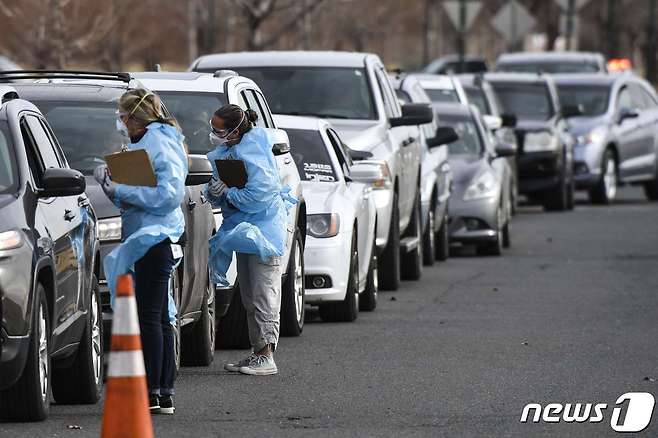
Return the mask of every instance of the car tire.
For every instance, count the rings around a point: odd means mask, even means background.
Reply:
[[[251,347],[248,330],[246,311],[242,303],[239,285],[236,281],[230,305],[225,315],[217,321],[216,342],[215,344],[217,349],[247,349]]]
[[[196,321],[190,329],[183,329],[182,334],[181,364],[184,366],[208,366],[214,361],[215,341],[215,292],[214,287],[208,278],[202,306],[200,318]]]
[[[648,181],[643,184],[645,195],[649,201],[658,201],[658,161],[656,164],[655,175],[654,179]]]
[[[0,419],[4,421],[42,421],[48,416],[50,405],[51,367],[50,354],[50,318],[44,288],[39,282],[36,287],[34,297],[35,305],[32,314],[32,328],[29,339],[27,359],[21,377],[10,387],[0,392]],[[45,382],[41,377],[42,367],[45,372]]]
[[[506,221],[508,222],[504,225],[502,232],[502,244],[503,248],[509,248],[511,245],[510,225],[510,221]]]
[[[423,255],[423,250],[421,238],[422,234],[421,211],[419,198],[417,197],[414,209],[409,226],[414,227],[410,229],[410,237],[415,237],[418,239],[417,246],[411,251],[401,255],[401,275],[402,279],[415,281],[420,280],[422,275]]]
[[[547,211],[564,211],[568,209],[569,188],[569,184],[565,175],[563,174],[560,178],[559,182],[556,188],[553,189],[545,194],[544,203],[544,209]]]
[[[305,291],[304,258],[304,247],[302,239],[301,231],[297,229],[294,238],[288,265],[286,278],[282,285],[281,294],[280,325],[280,332],[282,336],[293,337],[300,336],[303,330],[305,314]]]
[[[380,290],[394,291],[398,289],[400,284],[400,239],[398,194],[394,193],[393,203],[388,240],[386,247],[378,258],[379,265],[378,270]]]
[[[350,266],[348,276],[348,281],[344,301],[324,303],[319,305],[319,313],[322,320],[329,322],[351,322],[357,319],[359,309],[358,272],[358,252],[356,231],[353,231],[350,255]]]
[[[592,204],[606,205],[611,203],[615,198],[618,186],[618,169],[614,154],[611,149],[607,149],[602,157],[601,166],[601,175],[595,186],[588,191],[589,199]]]
[[[476,246],[476,251],[477,255],[486,256],[500,256],[502,253],[503,242],[504,236],[504,226],[499,225],[502,223],[503,219],[502,207],[500,205],[497,212],[497,232],[494,241],[490,242],[483,243]]]
[[[103,383],[103,335],[102,310],[100,302],[100,295],[97,278],[93,276],[92,287],[87,315],[88,316],[81,340],[73,362],[65,368],[54,366],[52,374],[52,391],[54,400],[59,404],[94,404],[101,398]]]
[[[436,260],[441,261],[445,261],[448,259],[450,252],[450,243],[448,225],[448,217],[447,212],[442,219],[441,225],[435,235],[436,245]]]
[[[426,227],[423,233],[423,264],[426,266],[433,266],[435,262],[436,250],[435,232],[436,224],[436,212],[434,202],[432,202],[428,214]]]
[[[373,311],[377,307],[378,291],[378,263],[376,249],[377,251],[375,239],[373,242],[371,257],[367,277],[365,290],[361,295],[359,299],[359,311]]]

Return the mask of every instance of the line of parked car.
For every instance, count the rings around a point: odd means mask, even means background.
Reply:
[[[212,285],[208,270],[208,240],[221,224],[221,211],[214,211],[202,191],[210,177],[208,123],[215,109],[230,102],[258,113],[258,125],[269,131],[281,179],[301,201],[288,213],[288,242],[282,272],[281,334],[298,337],[303,331],[306,306],[317,306],[322,320],[348,322],[376,308],[379,290],[397,290],[402,280],[419,280],[425,267],[447,259],[452,245],[474,245],[479,255],[499,255],[512,243],[511,223],[521,195],[551,211],[573,209],[575,189],[587,189],[593,202],[611,203],[620,183],[642,183],[650,199],[658,198],[656,123],[658,99],[650,85],[635,76],[598,73],[545,74],[506,72],[444,75],[389,73],[377,55],[339,52],[265,52],[206,55],[193,62],[188,73],[148,72],[127,73],[15,71],[0,73],[0,217],[4,218],[0,236],[0,419],[39,420],[47,416],[51,395],[59,403],[94,403],[101,397],[104,353],[113,317],[101,259],[121,241],[121,218],[91,175],[104,156],[120,149],[124,141],[114,129],[116,102],[126,90],[145,87],[161,95],[165,113],[178,119],[188,144],[190,165],[183,208],[186,223],[183,260],[172,275],[170,288],[179,312],[175,327],[178,365],[207,367],[213,360],[215,348],[249,348],[247,327],[234,266],[229,270],[229,286]],[[536,63],[536,57],[513,57],[516,66],[526,58]]]

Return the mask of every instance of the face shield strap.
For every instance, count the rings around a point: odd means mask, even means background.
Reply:
[[[146,93],[135,106],[132,111],[128,114],[128,117],[131,117],[134,113],[137,110],[147,97],[148,97],[154,94],[150,92]]]

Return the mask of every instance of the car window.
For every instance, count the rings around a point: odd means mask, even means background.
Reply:
[[[542,120],[547,120],[554,115],[554,111],[552,101],[548,89],[545,84],[541,83],[535,84],[511,83],[494,83],[492,85],[498,97],[503,113],[516,115],[519,119]]]
[[[425,90],[432,102],[437,103],[459,103],[459,98],[456,90],[448,89],[439,89],[425,88]]]
[[[271,115],[271,112],[268,106],[264,97],[260,92],[254,91],[257,100],[262,113],[263,114],[266,127],[270,128],[274,128],[275,126],[274,122]]]
[[[482,89],[478,87],[464,87],[469,103],[474,104],[483,115],[491,114],[491,109],[488,104],[486,97]]]
[[[43,170],[50,168],[58,168],[62,167],[59,157],[49,135],[44,128],[39,118],[29,115],[25,117],[27,125],[37,152],[41,159],[40,162]]]
[[[237,105],[241,107],[244,110],[248,109],[248,107],[245,96],[244,97],[244,92],[240,92],[238,95],[238,100]]]
[[[617,109],[626,108],[630,109],[635,107],[634,103],[631,96],[628,86],[622,88],[618,95],[617,102]]]
[[[641,88],[638,84],[629,84],[629,90],[633,107],[639,109],[647,109],[647,102],[644,100]]]
[[[657,106],[658,104],[654,95],[649,92],[649,91],[642,87],[640,88],[642,97],[645,105],[645,108],[653,108]]]
[[[285,129],[289,136],[293,158],[297,166],[301,179],[305,181],[326,182],[333,182],[337,181],[337,175],[323,139],[319,131],[315,130],[289,129]]]
[[[411,96],[405,91],[400,89],[396,89],[396,96],[401,103],[403,104],[407,104],[412,102]]]
[[[478,155],[482,153],[483,149],[483,142],[477,127],[475,123],[471,117],[461,116],[441,116],[441,126],[453,127],[458,135],[458,139],[448,145],[450,155]]]
[[[180,125],[187,144],[189,152],[193,154],[206,154],[214,148],[211,144],[209,138],[210,127],[209,123],[215,111],[221,107],[227,104],[226,94],[221,93],[187,92],[161,91],[158,94],[166,105],[173,117],[177,120]]]
[[[378,67],[376,70],[376,76],[378,84],[384,104],[386,115],[389,118],[396,117],[396,112],[395,107],[393,102],[393,98],[390,93],[388,85],[388,80],[385,73]]]
[[[258,120],[256,122],[256,126],[264,128],[267,128],[266,124],[266,120],[262,110],[259,105],[255,94],[253,90],[245,90],[244,95],[246,98],[248,107],[256,112],[258,116]]]
[[[587,73],[598,72],[601,70],[599,65],[597,63],[589,62],[523,62],[521,63],[499,63],[497,66],[497,71],[510,72],[537,73],[541,72],[554,74],[561,73]]]
[[[353,162],[344,144],[340,139],[338,135],[332,129],[328,129],[326,132],[331,142],[336,155],[341,166],[344,174],[347,175],[349,174],[349,169]]]
[[[364,68],[347,68],[305,67],[287,66],[285,67],[266,67],[250,68],[230,67],[241,75],[254,80],[266,96],[271,111],[276,114],[316,116],[320,117],[346,119],[377,119],[377,113],[373,101],[371,86]]]
[[[583,110],[583,115],[588,116],[595,116],[604,114],[607,112],[610,93],[610,86],[596,85],[572,84],[574,85],[559,85],[557,88],[561,107],[574,106],[580,105]]]
[[[12,144],[7,123],[5,122],[0,122],[0,194],[7,193],[13,193],[17,190],[18,181],[17,168]]]

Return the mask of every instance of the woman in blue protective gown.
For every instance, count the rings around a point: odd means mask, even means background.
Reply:
[[[210,265],[215,283],[226,283],[225,276],[234,252],[236,256],[238,280],[242,301],[246,311],[252,353],[241,361],[225,364],[225,370],[251,375],[270,375],[278,372],[273,356],[279,337],[279,316],[281,297],[281,258],[285,250],[287,231],[287,211],[296,199],[289,195],[289,187],[282,188],[276,162],[272,150],[273,145],[265,129],[253,126],[257,120],[257,114],[251,110],[244,111],[237,105],[227,105],[216,111],[210,122],[210,140],[216,148],[207,155],[214,169],[214,178],[207,186],[206,193],[213,206],[221,208],[223,219],[222,225],[210,242]],[[216,160],[238,160],[243,161],[247,176],[246,184],[242,187],[226,187],[217,171]]]
[[[113,183],[105,165],[95,169],[95,177],[109,198],[121,209],[122,229],[122,243],[104,258],[104,268],[111,292],[114,296],[118,276],[134,270],[135,290],[145,368],[149,392],[151,413],[174,414],[173,402],[175,369],[174,335],[168,311],[169,282],[173,268],[182,251],[177,244],[184,232],[184,218],[180,205],[185,195],[185,181],[188,170],[188,161],[182,135],[175,120],[167,118],[163,115],[161,102],[158,96],[144,89],[127,91],[119,100],[116,125],[118,130],[130,140],[129,150],[143,149],[147,152],[156,176],[157,183],[155,187],[132,186]]]

